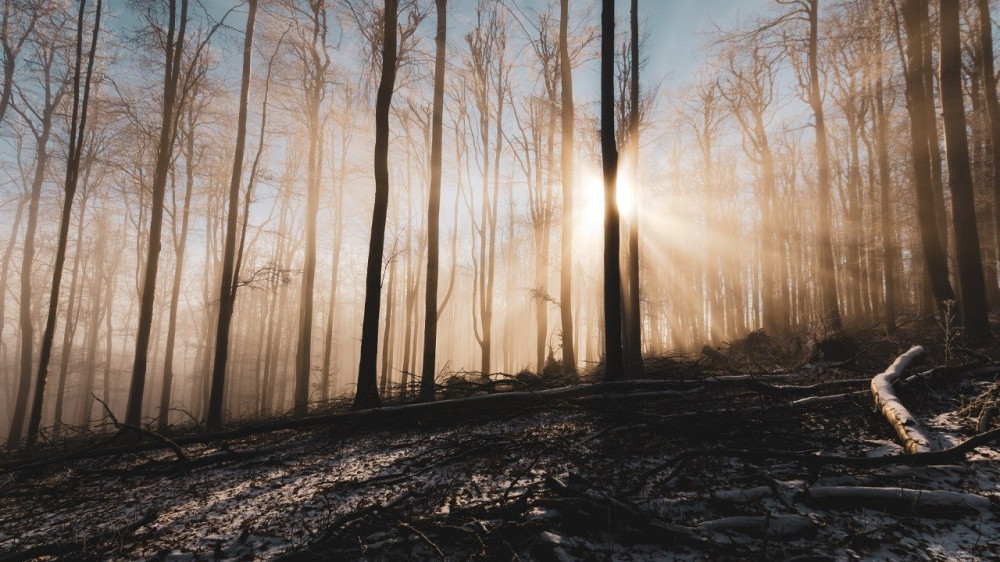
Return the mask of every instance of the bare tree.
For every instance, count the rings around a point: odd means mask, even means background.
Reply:
[[[991,338],[971,171],[962,85],[962,51],[959,18],[960,7],[958,2],[951,0],[941,0],[939,16],[941,55],[941,93],[946,139],[949,188],[951,193],[959,282],[961,294],[960,307],[962,324],[965,330],[965,335],[970,341],[981,342]]]
[[[175,123],[174,114],[177,109],[177,96],[185,44],[188,15],[188,0],[180,0],[180,15],[177,14],[177,0],[170,0],[166,43],[161,122],[156,162],[152,186],[152,197],[147,251],[141,293],[141,302],[131,383],[125,420],[125,424],[140,425],[153,317],[153,310],[161,244],[163,213],[166,183],[173,152]]]
[[[437,18],[432,121],[431,160],[431,176],[428,203],[427,248],[427,282],[425,300],[425,318],[424,343],[420,398],[426,402],[434,399],[434,382],[436,371],[436,361],[438,312],[439,244],[441,175],[445,62],[447,23],[447,0],[435,0]]]
[[[77,19],[75,63],[73,77],[73,107],[70,125],[69,148],[64,185],[64,197],[46,325],[44,330],[36,380],[33,406],[30,416],[26,444],[29,448],[36,443],[41,419],[47,372],[53,344],[62,275],[64,269],[73,202],[76,192],[86,129],[87,112],[100,23],[102,0],[97,1],[82,94],[80,90],[86,0],[81,0]]]
[[[236,255],[236,242],[240,203],[239,198],[242,181],[253,45],[253,39],[257,8],[257,0],[249,0],[249,7],[244,38],[242,75],[235,147],[229,192],[225,243],[219,297],[219,308],[211,389],[206,424],[210,429],[216,429],[222,426],[222,405],[229,346],[229,333],[239,279],[234,274]]]
[[[568,44],[568,21],[569,17],[568,0],[561,0],[560,5],[559,49],[560,55],[562,145],[561,150],[562,196],[560,308],[562,335],[562,367],[564,373],[575,374],[577,370],[577,363],[574,342],[572,287],[573,245],[572,241],[573,227],[573,177],[574,158],[573,154],[574,114],[572,67]]]
[[[376,364],[378,349],[377,333],[379,321],[381,298],[381,279],[389,190],[388,149],[389,137],[389,117],[396,74],[398,19],[398,0],[385,0],[382,51],[382,69],[376,102],[376,137],[374,161],[376,189],[366,275],[366,291],[361,341],[358,381],[354,403],[355,408],[377,407],[380,403],[376,378]]]
[[[614,96],[615,0],[602,0],[601,77],[601,146],[604,182],[604,308],[606,377],[610,380],[618,380],[624,377],[622,341],[622,311],[620,261],[620,224],[616,193],[618,158],[617,140],[615,135]]]

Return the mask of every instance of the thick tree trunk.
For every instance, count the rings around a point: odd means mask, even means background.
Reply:
[[[991,338],[976,216],[962,87],[962,52],[959,17],[960,4],[954,0],[940,0],[941,94],[945,128],[949,185],[952,201],[958,275],[961,292],[960,308],[965,337],[972,341],[979,342]]]
[[[837,286],[832,245],[832,226],[831,211],[832,199],[830,185],[830,165],[821,89],[819,82],[818,59],[818,24],[819,0],[808,0],[809,9],[808,14],[810,28],[808,41],[809,101],[814,114],[818,171],[818,191],[819,205],[818,238],[819,269],[817,273],[820,282],[822,314],[823,321],[833,330],[839,330],[842,324],[837,295]]]
[[[994,226],[993,233],[995,237],[994,244],[997,250],[997,256],[1000,260],[1000,102],[998,102],[997,83],[994,59],[992,28],[992,23],[989,0],[976,0],[980,22],[979,31],[980,35],[979,39],[982,56],[985,105],[990,127],[990,143],[992,166],[992,180],[993,214]],[[996,285],[998,280],[994,278],[986,281],[991,284]]]
[[[562,131],[561,161],[562,181],[561,256],[560,310],[562,334],[562,368],[564,373],[574,374],[578,371],[574,344],[574,335],[572,291],[573,243],[572,244],[574,213],[573,209],[574,125],[574,112],[572,66],[568,46],[568,0],[560,0],[560,23],[559,36],[562,113],[561,117]]]
[[[931,157],[928,139],[929,124],[927,118],[928,93],[925,88],[924,75],[926,71],[923,54],[923,23],[927,18],[927,0],[907,0],[903,6],[902,12],[906,34],[906,93],[911,129],[911,149],[914,172],[917,214],[926,279],[930,284],[934,299],[939,307],[941,303],[956,298],[948,277],[948,263],[938,233],[935,215],[933,189],[931,181]]]
[[[378,349],[378,329],[381,299],[381,278],[389,189],[388,150],[389,138],[389,115],[396,76],[398,0],[384,0],[384,35],[382,47],[382,72],[376,100],[376,134],[374,156],[375,186],[375,198],[366,275],[366,291],[362,329],[358,379],[354,407],[358,409],[378,406],[380,402],[376,382],[376,365]]]
[[[162,233],[163,207],[167,177],[173,150],[173,117],[182,60],[187,20],[188,0],[181,0],[179,23],[176,12],[176,0],[170,0],[169,7],[170,12],[166,46],[166,64],[164,78],[162,113],[157,156],[152,187],[152,197],[147,252],[142,283],[140,309],[131,382],[125,420],[125,424],[140,425],[153,316],[153,312]]]
[[[604,185],[604,287],[605,345],[606,377],[610,380],[622,379],[624,375],[622,340],[622,312],[620,254],[620,222],[616,199],[616,185],[618,162],[618,153],[616,145],[614,114],[614,52],[615,0],[602,0],[601,63],[601,139]]]

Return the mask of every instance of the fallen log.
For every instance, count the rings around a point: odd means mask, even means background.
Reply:
[[[893,383],[902,377],[908,367],[926,354],[922,346],[914,346],[895,360],[884,372],[874,377],[871,382],[871,390],[876,407],[889,422],[903,443],[904,449],[909,453],[929,452],[934,448],[930,438],[914,417],[899,400],[893,388]]]
[[[924,490],[893,487],[817,486],[802,492],[797,499],[810,506],[831,509],[852,509],[863,508],[879,510],[897,514],[927,517],[958,517],[991,511],[991,502],[989,498],[980,495],[938,490]]]
[[[705,521],[697,525],[695,529],[708,533],[729,533],[733,532],[752,537],[761,538],[765,537],[778,540],[792,540],[813,535],[817,529],[816,523],[809,518],[804,516],[791,514],[779,514],[775,515],[749,516],[734,516]]]

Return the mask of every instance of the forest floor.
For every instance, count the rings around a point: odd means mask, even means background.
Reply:
[[[986,446],[943,463],[860,467],[810,463],[810,456],[885,457],[903,453],[891,426],[874,408],[868,382],[914,342],[914,338],[856,335],[838,363],[818,361],[757,335],[702,357],[650,359],[644,380],[545,393],[533,381],[524,399],[495,401],[465,397],[446,407],[386,410],[390,413],[142,452],[60,460],[36,461],[12,454],[0,460],[0,561],[38,558],[160,560],[345,559],[753,560],[975,560],[1000,557],[1000,445]],[[1000,349],[963,350],[931,343],[925,360],[898,390],[901,399],[943,450],[974,435],[982,394],[994,388],[999,366],[987,358]],[[946,350],[955,368],[927,370],[943,364]]]

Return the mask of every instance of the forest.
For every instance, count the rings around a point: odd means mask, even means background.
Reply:
[[[0,561],[46,559],[828,559],[980,560],[1000,556],[990,537],[1000,533],[1000,218],[1000,107],[992,0],[222,0],[0,0],[0,478]]]

